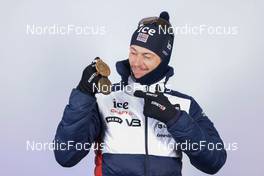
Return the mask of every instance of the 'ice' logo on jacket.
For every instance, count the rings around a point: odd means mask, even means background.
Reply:
[[[113,107],[115,108],[119,108],[128,109],[128,102],[122,102],[124,103],[120,102],[117,102],[116,99],[113,99]]]

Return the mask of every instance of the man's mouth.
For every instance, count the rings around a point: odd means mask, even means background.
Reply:
[[[146,72],[148,69],[147,68],[143,69],[142,68],[132,67],[132,71],[135,73]]]
[[[136,78],[139,78],[145,75],[148,70],[149,69],[145,69],[132,67],[133,68],[131,68],[133,73]]]

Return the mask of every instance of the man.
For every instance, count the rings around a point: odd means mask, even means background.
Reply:
[[[172,50],[174,37],[170,27],[168,12],[162,12],[159,18],[147,18],[140,21],[137,29],[132,36],[129,55],[129,59],[117,62],[117,71],[121,76],[121,86],[117,84],[113,85],[111,93],[107,95],[100,93],[95,88],[101,76],[96,74],[95,61],[84,70],[81,80],[77,88],[72,91],[69,102],[65,109],[63,116],[56,133],[55,140],[58,144],[66,144],[72,141],[70,147],[66,150],[59,149],[54,151],[57,162],[65,167],[72,167],[88,154],[89,150],[77,148],[77,144],[91,144],[96,142],[103,145],[96,153],[96,162],[95,175],[112,176],[181,176],[183,151],[188,156],[193,166],[208,174],[216,174],[226,161],[226,152],[222,141],[213,124],[203,112],[200,106],[192,97],[167,88],[166,83],[173,74],[173,68],[168,66]]]

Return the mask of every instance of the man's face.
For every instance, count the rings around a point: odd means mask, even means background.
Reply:
[[[129,61],[131,69],[134,75],[137,79],[142,77],[153,70],[160,64],[161,60],[159,56],[153,52],[148,49],[135,45],[131,45],[130,48],[129,57]]]

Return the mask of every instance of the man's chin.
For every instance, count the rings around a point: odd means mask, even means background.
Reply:
[[[142,78],[145,74],[133,74],[136,79],[138,79]]]

